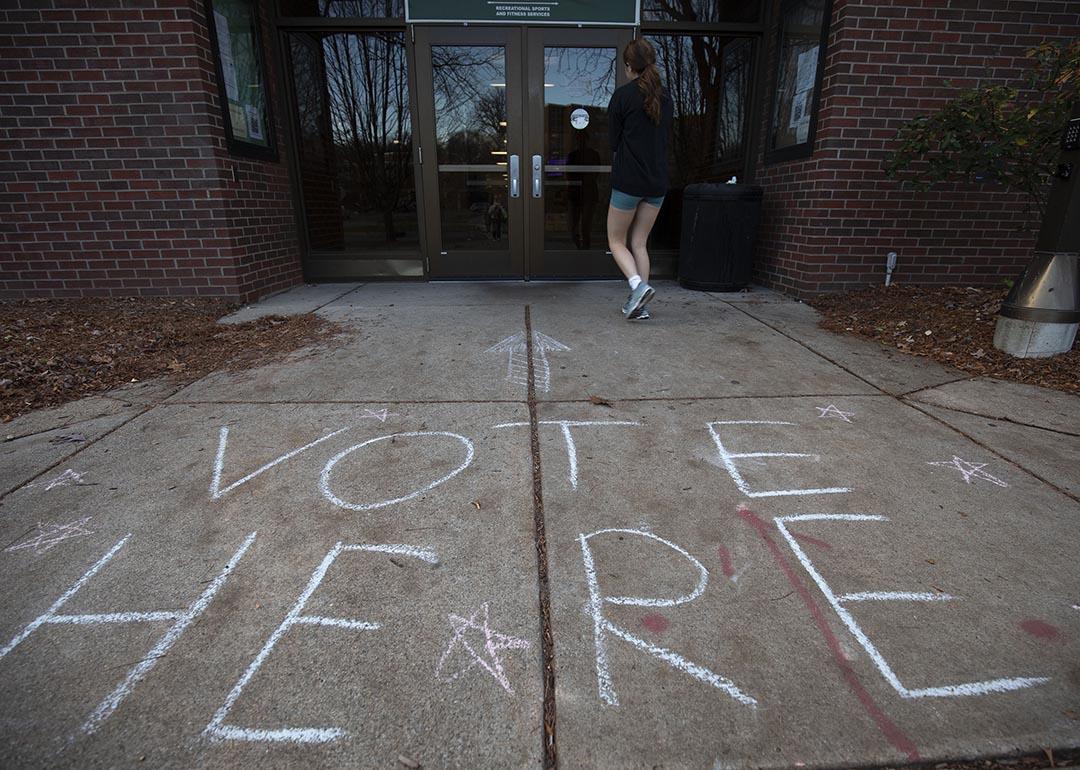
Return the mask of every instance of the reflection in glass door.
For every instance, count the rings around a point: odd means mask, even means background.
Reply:
[[[426,207],[428,213],[429,275],[434,278],[521,278],[524,271],[524,240],[521,186],[519,175],[521,149],[519,33],[518,29],[464,29],[418,29],[416,51],[419,88],[419,111],[425,131],[421,144]]]
[[[619,273],[606,249],[606,213],[610,192],[610,156],[607,109],[611,94],[625,76],[617,65],[621,49],[631,39],[630,29],[482,28],[416,28],[417,93],[429,271],[431,278],[562,278],[614,276]]]
[[[396,32],[333,33],[288,32],[286,36],[293,102],[299,189],[304,215],[306,251],[303,271],[309,280],[423,275],[420,245],[413,159],[410,98],[404,33]]]
[[[618,271],[607,251],[606,214],[610,193],[611,152],[609,142],[607,107],[615,87],[625,81],[619,57],[631,34],[629,30],[532,28],[529,32],[529,137],[527,143],[530,155],[538,152],[543,159],[542,196],[529,195],[529,276],[535,278],[562,278],[618,276]]]

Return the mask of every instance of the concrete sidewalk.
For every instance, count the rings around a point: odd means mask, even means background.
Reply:
[[[769,292],[706,295],[662,283],[650,322],[621,319],[622,283],[378,284],[304,287],[239,312],[236,321],[267,312],[318,312],[355,332],[342,346],[240,374],[215,373],[179,390],[154,383],[26,416],[6,425],[0,451],[0,766],[166,766],[529,767],[556,755],[561,767],[833,767],[943,760],[1080,746],[1080,399],[1060,393],[986,380],[818,329],[812,309]]]

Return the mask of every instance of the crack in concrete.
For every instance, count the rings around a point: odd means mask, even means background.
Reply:
[[[965,431],[950,424],[941,418],[920,407],[919,402],[907,402],[900,400],[907,406],[963,436],[984,450],[998,457],[1002,460],[1046,485],[1075,502],[1080,503],[1080,496],[1072,493],[1050,480],[1023,466],[1016,461],[996,450]]]
[[[948,385],[960,382],[969,382],[978,378],[970,375],[959,378],[931,385],[927,385],[904,393],[896,394],[896,398],[907,398]]]
[[[185,405],[218,406],[233,405],[284,405],[288,406],[301,405],[342,405],[346,406],[372,404],[381,405],[451,405],[521,404],[521,399],[490,399],[478,400],[474,399],[440,400],[436,399],[428,400],[391,399],[376,400],[284,400],[172,400],[160,402],[162,406]]]
[[[367,404],[390,405],[460,405],[521,404],[520,399],[432,399],[428,400],[390,399],[386,400],[233,400],[229,401],[215,400],[170,400],[161,404],[165,406],[182,405],[216,406],[223,405],[254,405],[258,406],[275,405],[363,405]],[[611,398],[612,402],[638,403],[661,402],[692,402],[754,399],[758,400],[804,398],[873,398],[894,397],[885,392],[835,393],[806,393],[759,395],[659,396]],[[587,398],[561,398],[538,399],[536,403],[555,404],[593,403]]]
[[[555,669],[553,636],[551,618],[549,574],[542,489],[542,474],[539,441],[537,403],[535,385],[534,349],[530,305],[525,305],[525,316],[527,363],[527,399],[530,427],[530,448],[532,460],[532,477],[534,512],[534,537],[537,556],[539,603],[540,612],[543,689],[543,724],[542,739],[545,768],[558,768],[556,733]]]
[[[1022,427],[1030,428],[1063,436],[1080,438],[1080,433],[1038,425],[1017,420],[1008,417],[989,414],[929,402],[925,402],[918,399],[909,399],[905,397],[904,401],[911,401],[911,405],[923,406],[975,417],[979,417]]]

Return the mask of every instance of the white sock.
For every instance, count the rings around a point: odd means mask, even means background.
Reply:
[[[629,277],[628,280],[631,291],[636,290],[642,281],[639,275],[636,274]]]

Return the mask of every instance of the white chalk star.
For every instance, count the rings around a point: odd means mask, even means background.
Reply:
[[[10,546],[4,550],[11,552],[32,548],[36,554],[42,554],[64,540],[93,534],[93,532],[86,530],[85,526],[92,517],[87,517],[65,524],[38,524],[39,534],[30,540]]]
[[[833,404],[830,404],[826,407],[815,407],[819,412],[819,418],[831,416],[849,423],[853,421],[849,418],[854,415],[854,412],[846,412],[841,410]]]
[[[82,485],[83,483],[81,474],[71,469],[67,469],[61,474],[49,482],[44,482],[36,481],[25,485],[22,489],[28,489],[44,483],[46,492],[55,488],[70,485]]]
[[[973,479],[988,481],[1000,487],[1008,487],[1007,483],[983,470],[987,465],[987,463],[978,463],[970,462],[954,456],[951,461],[940,461],[928,462],[927,464],[936,466],[956,468],[962,475],[964,480],[967,484],[971,484]]]
[[[45,490],[47,491],[60,486],[65,486],[71,484],[78,485],[82,485],[82,475],[71,469],[67,469],[62,474],[51,481],[46,485]]]
[[[365,414],[358,419],[376,419],[383,423],[391,416],[401,416],[397,413],[389,413],[387,407],[379,410],[364,409]]]
[[[492,631],[489,625],[489,616],[488,603],[484,602],[468,619],[453,614],[447,615],[454,630],[454,635],[439,661],[435,672],[436,678],[440,678],[445,682],[453,681],[477,666],[483,667],[508,693],[514,693],[503,670],[499,652],[506,649],[527,649],[530,645],[529,641],[512,637]],[[469,664],[449,677],[440,677],[441,672],[451,653],[458,645],[462,646],[471,658]],[[484,636],[483,655],[478,654],[465,635],[470,629],[482,632]],[[477,617],[482,614],[482,622],[477,624]]]

